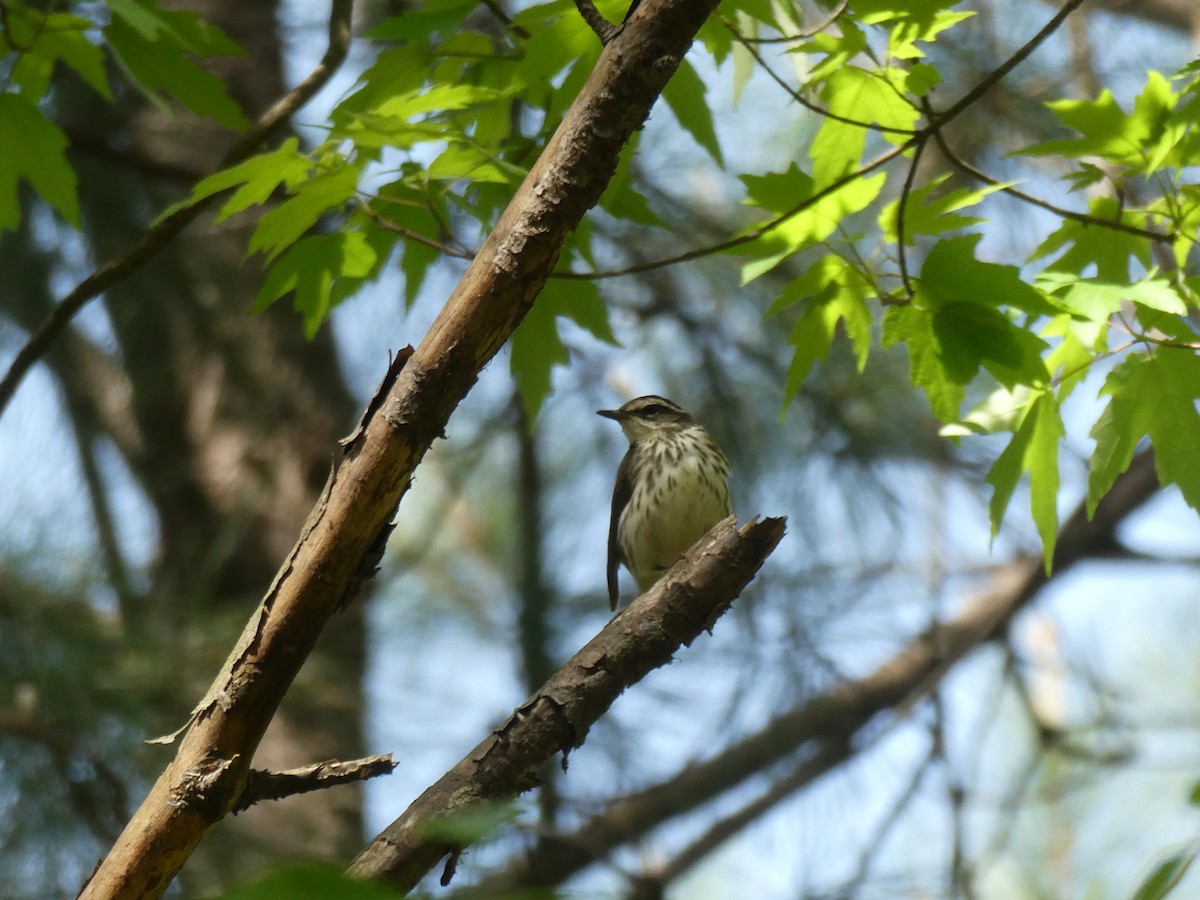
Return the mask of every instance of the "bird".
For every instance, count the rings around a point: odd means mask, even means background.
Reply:
[[[730,470],[728,460],[706,430],[676,403],[655,394],[632,399],[615,410],[598,410],[598,414],[619,423],[630,445],[617,471],[613,492],[607,550],[607,584],[611,609],[615,612],[619,599],[618,566],[624,564],[642,592],[650,588],[666,570],[706,532],[731,512],[728,478]]]

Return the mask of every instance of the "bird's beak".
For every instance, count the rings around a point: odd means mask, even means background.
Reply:
[[[597,411],[598,415],[620,422],[627,417],[621,410],[601,410]]]

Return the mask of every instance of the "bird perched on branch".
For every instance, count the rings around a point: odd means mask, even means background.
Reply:
[[[597,414],[618,421],[631,444],[617,471],[613,495],[608,543],[607,580],[611,608],[615,611],[619,597],[618,564],[624,564],[644,593],[671,565],[716,523],[731,513],[728,484],[729,462],[705,429],[678,405],[660,396],[650,395],[634,399],[615,410],[600,410]]]

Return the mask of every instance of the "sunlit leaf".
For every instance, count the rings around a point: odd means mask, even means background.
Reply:
[[[290,197],[263,215],[250,239],[248,253],[265,252],[268,262],[293,243],[317,223],[323,215],[341,209],[356,191],[358,179],[358,171],[350,165],[335,171],[323,173],[296,185]]]
[[[868,282],[842,258],[833,255],[824,257],[808,269],[804,275],[788,284],[766,315],[771,316],[797,304],[803,305],[804,309],[790,333],[789,341],[794,349],[784,388],[784,411],[798,391],[814,365],[826,359],[840,323],[854,348],[859,371],[865,366],[870,351],[872,318],[867,303],[873,292]]]
[[[313,165],[310,159],[298,151],[299,140],[292,137],[285,140],[277,149],[253,156],[246,160],[203,179],[193,189],[191,201],[199,200],[237,186],[237,190],[223,206],[218,216],[219,222],[254,205],[263,204],[281,187],[291,188],[305,181],[310,175]]]
[[[314,235],[299,240],[281,255],[271,268],[256,299],[255,309],[262,310],[289,291],[295,291],[294,307],[303,315],[306,333],[311,339],[332,309],[331,296],[335,281],[342,278],[359,279],[370,273],[377,256],[361,232],[339,231],[330,234]]]
[[[912,244],[914,236],[919,234],[934,235],[963,228],[986,221],[979,217],[956,215],[957,211],[977,205],[989,195],[1004,188],[1005,184],[989,185],[979,189],[960,188],[937,194],[938,189],[948,176],[942,176],[927,184],[911,191],[905,204],[904,232],[906,244]],[[879,224],[887,241],[899,242],[898,219],[900,198],[886,205],[879,217]]]
[[[1056,544],[1058,522],[1057,499],[1059,484],[1058,451],[1064,430],[1057,401],[1050,392],[1037,394],[1009,444],[997,459],[987,477],[994,490],[989,509],[993,538],[998,531],[1016,486],[1024,473],[1029,473],[1032,517],[1042,540],[1046,571],[1050,571]]]
[[[11,79],[28,99],[41,99],[49,89],[54,71],[59,62],[65,64],[102,98],[111,102],[113,98],[105,68],[103,50],[87,37],[87,33],[94,25],[89,19],[67,13],[54,13],[44,14],[39,11],[24,9],[25,17],[37,17],[37,21],[29,21],[28,43],[23,43],[22,35],[12,35],[12,31],[22,19],[17,10],[11,10],[6,21],[11,35],[24,47],[11,69]]]
[[[1162,484],[1177,484],[1189,506],[1200,510],[1200,466],[1195,465],[1200,456],[1200,418],[1195,405],[1200,396],[1200,358],[1190,349],[1160,347],[1152,354],[1130,355],[1110,372],[1101,393],[1112,398],[1092,430],[1097,445],[1091,460],[1088,489],[1088,507],[1090,515],[1121,472],[1127,469],[1142,439],[1147,436],[1154,446],[1156,467]]]

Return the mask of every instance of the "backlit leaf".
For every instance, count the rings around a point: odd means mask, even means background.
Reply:
[[[1030,477],[1031,513],[1042,541],[1046,571],[1050,571],[1055,549],[1058,523],[1057,498],[1059,483],[1058,450],[1064,431],[1057,401],[1051,393],[1045,392],[1036,396],[1009,444],[997,459],[987,477],[994,490],[989,509],[993,538],[998,531],[1016,486],[1022,475],[1028,471]]]
[[[554,366],[568,363],[568,352],[559,334],[559,317],[570,319],[598,339],[610,343],[616,342],[609,323],[607,310],[594,282],[570,279],[551,279],[546,284],[530,311],[512,336],[510,365],[522,401],[532,422],[551,389],[551,372]]]

